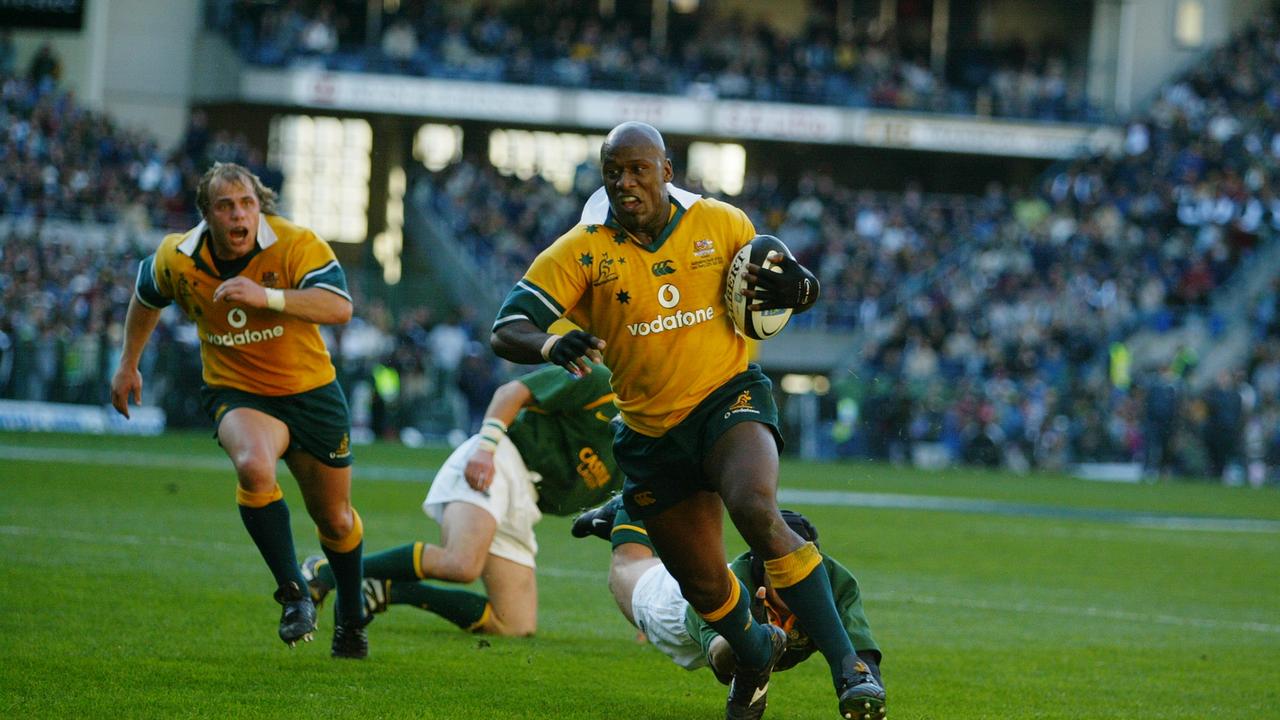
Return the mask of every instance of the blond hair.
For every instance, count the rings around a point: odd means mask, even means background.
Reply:
[[[204,174],[197,185],[196,196],[197,207],[203,217],[207,217],[212,201],[211,197],[214,186],[229,182],[234,182],[253,189],[258,199],[261,213],[276,214],[277,193],[263,184],[258,176],[239,164],[215,162],[213,166]]]

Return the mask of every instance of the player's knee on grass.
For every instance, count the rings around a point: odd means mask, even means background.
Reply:
[[[509,618],[504,620],[495,613],[478,629],[480,633],[511,637],[532,637],[536,632],[536,618]]]

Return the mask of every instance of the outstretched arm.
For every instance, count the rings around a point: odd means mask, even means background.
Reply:
[[[162,311],[145,305],[134,295],[131,300],[127,312],[124,331],[124,342],[120,362],[111,384],[111,401],[114,408],[126,418],[130,417],[128,408],[130,397],[140,406],[143,382],[138,367],[141,355],[157,325]]]
[[[604,341],[582,330],[573,330],[562,336],[546,333],[527,320],[514,320],[495,329],[491,335],[491,347],[497,355],[513,362],[525,364],[536,364],[546,361],[560,366],[576,377],[582,377],[592,371],[587,359],[598,363],[604,361],[601,352],[605,346]]]

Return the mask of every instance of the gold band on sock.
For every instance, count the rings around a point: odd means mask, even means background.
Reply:
[[[610,534],[616,533],[622,531],[632,531],[638,533],[647,537],[648,535],[647,530],[643,526],[627,524],[620,524],[613,527]]]
[[[792,586],[802,581],[812,573],[815,568],[821,564],[822,556],[812,541],[805,544],[788,554],[778,558],[764,561],[765,570],[774,588],[784,588]]]
[[[729,597],[722,606],[709,613],[701,614],[703,618],[709,622],[714,622],[720,620],[726,616],[737,606],[741,594],[740,583],[736,577],[728,572],[726,567],[726,574],[731,580]]]
[[[481,616],[478,620],[466,628],[466,632],[480,632],[485,624],[489,621],[492,615],[492,605],[487,602],[486,603]]]
[[[413,548],[413,567],[415,575],[420,579],[427,579],[422,563],[422,554],[426,544],[422,541],[415,541]]]
[[[363,536],[363,527],[361,518],[355,508],[351,506],[352,520],[352,527],[345,537],[337,538],[331,538],[326,536],[317,529],[317,534],[321,543],[324,547],[339,553],[345,553],[353,550],[361,543]]]
[[[284,497],[281,489],[277,483],[271,491],[263,493],[249,491],[238,485],[236,487],[236,500],[238,505],[250,508],[261,508]]]

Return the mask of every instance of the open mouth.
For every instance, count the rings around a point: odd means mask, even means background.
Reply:
[[[248,228],[232,228],[229,232],[229,237],[234,241],[242,241],[248,237]]]
[[[618,208],[632,214],[638,212],[642,205],[641,201],[635,195],[620,195],[617,200]]]

